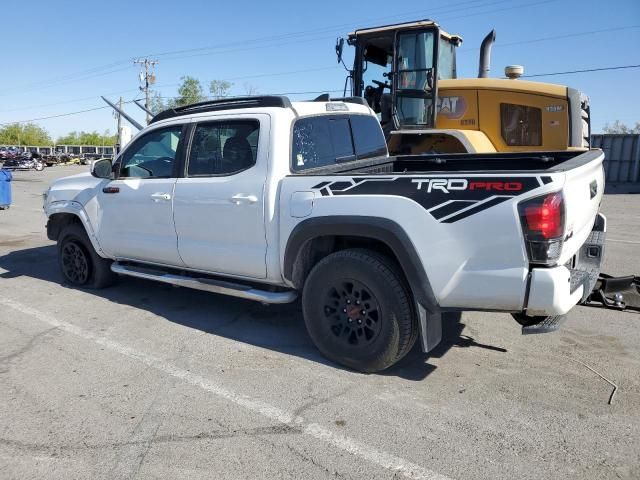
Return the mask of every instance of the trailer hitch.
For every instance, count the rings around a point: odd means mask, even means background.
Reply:
[[[592,291],[584,303],[584,305],[618,310],[631,310],[640,312],[640,305],[630,305],[625,302],[624,293],[635,293],[640,295],[640,276],[633,276],[615,277],[601,273],[598,278]]]

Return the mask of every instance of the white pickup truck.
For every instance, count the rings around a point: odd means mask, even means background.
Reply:
[[[314,344],[330,359],[360,371],[382,371],[407,354],[419,336],[425,352],[440,343],[442,312],[472,310],[511,312],[526,333],[554,330],[565,313],[588,296],[599,274],[607,221],[598,212],[604,188],[602,150],[495,154],[436,154],[389,157],[377,117],[358,99],[349,98],[329,101],[290,102],[286,97],[265,96],[205,102],[162,112],[114,159],[94,162],[89,173],[56,180],[44,195],[48,237],[58,242],[60,268],[66,282],[79,287],[100,288],[111,284],[118,274],[142,278],[269,303],[293,302],[301,294],[304,320]]]

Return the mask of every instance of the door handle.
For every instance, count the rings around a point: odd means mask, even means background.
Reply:
[[[167,201],[171,200],[171,195],[166,193],[155,193],[151,195],[151,199],[155,202],[162,201],[160,200]]]
[[[238,194],[230,198],[230,202],[236,204],[234,205],[239,205],[245,203],[253,204],[257,202],[258,198],[254,195]]]

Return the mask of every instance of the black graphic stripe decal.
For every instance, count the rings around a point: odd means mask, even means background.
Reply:
[[[442,223],[453,223],[457,221],[465,218],[479,212],[504,202],[511,197],[496,197],[476,206],[458,214],[450,217],[443,220]]]
[[[456,212],[468,207],[472,206],[477,202],[466,200],[456,200],[446,203],[428,211],[435,218],[439,220]]]
[[[453,223],[535,189],[549,182],[551,177],[542,178],[533,176],[513,177],[417,177],[397,176],[395,177],[374,177],[342,179],[331,182],[324,181],[314,186],[313,190],[318,190],[322,196],[359,195],[376,195],[403,196],[414,201],[427,210],[434,218],[442,223]]]

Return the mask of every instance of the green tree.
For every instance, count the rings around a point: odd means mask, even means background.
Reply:
[[[209,86],[209,90],[213,99],[218,99],[223,98],[229,96],[229,91],[233,85],[233,83],[223,80],[212,80]]]
[[[91,145],[95,146],[110,145],[114,145],[117,141],[117,135],[112,135],[108,129],[102,135],[96,131],[90,132],[79,132],[73,131],[66,135],[58,138],[56,143],[64,145]]]
[[[203,86],[199,80],[190,76],[183,76],[178,91],[178,96],[167,101],[161,96],[159,92],[151,92],[149,108],[155,114],[167,109],[186,105],[203,101],[207,99]],[[212,80],[209,85],[209,91],[213,99],[223,98],[229,96],[229,92],[233,85],[231,82],[220,80]],[[253,95],[257,93],[257,89],[249,84],[245,84],[245,89],[248,95]]]
[[[152,92],[151,96],[150,94],[149,108],[152,112],[155,115],[169,108],[167,104],[163,99],[159,92]]]
[[[14,123],[0,127],[0,144],[15,145],[42,146],[51,145],[52,141],[48,132],[44,129],[32,123]]]
[[[170,108],[182,106],[204,101],[206,98],[202,85],[198,79],[190,76],[180,77],[182,82],[178,90],[178,96],[167,103]]]
[[[615,120],[611,126],[607,121],[602,131],[607,134],[636,134],[640,133],[640,122],[636,122],[634,127],[630,127],[618,120]]]

